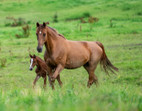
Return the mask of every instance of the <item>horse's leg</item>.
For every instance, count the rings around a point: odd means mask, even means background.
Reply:
[[[45,76],[44,79],[44,83],[43,88],[45,89],[46,88],[46,84],[47,76]]]
[[[56,79],[57,79],[57,80],[59,84],[61,88],[62,86],[62,82],[60,78],[60,74],[59,74]],[[55,71],[56,70],[51,71],[54,73]],[[56,69],[56,68],[55,67],[55,69]]]
[[[49,79],[49,83],[53,90],[55,89],[54,86],[53,82],[51,80],[51,76],[49,76],[48,79]]]
[[[37,75],[33,83],[33,89],[35,85],[37,81],[37,80],[41,77]]]
[[[48,74],[49,72],[48,77],[49,83],[53,90],[56,89],[54,87],[54,83],[53,85],[54,81],[51,81],[52,73],[52,68],[48,67],[49,68],[48,72],[49,70]]]
[[[60,75],[58,75],[57,78],[58,84],[59,82],[60,87],[62,87],[62,81],[60,79]]]
[[[89,75],[89,78],[87,86],[90,88],[90,86],[94,83],[95,83],[97,87],[98,81],[97,77],[94,72],[97,66],[97,64],[92,64],[94,65],[89,64],[85,64],[87,65],[84,65],[84,67],[87,71]]]
[[[61,64],[59,64],[56,69],[52,77],[52,81],[54,81],[60,73],[64,68]]]

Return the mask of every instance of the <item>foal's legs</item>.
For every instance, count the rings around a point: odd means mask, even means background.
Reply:
[[[33,89],[35,85],[37,81],[37,80],[41,77],[37,75],[33,83]]]
[[[46,76],[42,79],[44,79],[44,83],[43,88],[46,88],[46,84],[47,76]]]
[[[90,86],[94,83],[95,83],[97,87],[98,81],[97,77],[94,73],[94,72],[97,66],[97,63],[95,64],[88,63],[84,65],[84,67],[87,71],[89,75],[89,78],[87,86],[90,88]]]

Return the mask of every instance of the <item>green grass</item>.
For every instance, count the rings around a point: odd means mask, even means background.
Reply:
[[[142,12],[141,0],[77,0],[73,1],[69,0],[34,0],[36,1],[28,0],[21,1],[19,0],[0,0],[0,60],[6,59],[5,66],[0,64],[0,111],[20,111],[18,110],[25,111],[37,110],[45,111],[50,110],[56,111],[60,110],[65,111],[81,110],[86,111],[123,111],[142,111]],[[41,78],[37,83],[36,88],[32,90],[32,83],[35,77],[35,71],[30,72],[29,69],[29,53],[35,54],[43,58],[44,53],[40,54],[36,52],[37,43],[35,31],[36,31],[36,23],[37,21],[41,23],[44,21],[50,21],[50,26],[55,28],[69,40],[76,40],[99,41],[103,43],[108,57],[115,66],[119,68],[119,73],[116,75],[111,74],[109,78],[101,69],[99,64],[95,72],[99,80],[99,86],[92,85],[92,88],[87,88],[88,74],[82,67],[74,70],[63,70],[61,73],[61,79],[63,83],[63,87],[61,89],[56,81],[54,91],[47,85],[46,91],[42,87],[43,81]],[[14,35],[20,32],[21,27],[15,27],[5,26],[7,16],[12,16],[16,18],[21,17],[30,22],[31,31],[30,36],[31,37],[18,39]],[[99,18],[98,22],[90,25],[89,23],[81,24],[79,20],[73,21],[65,21],[68,19],[78,18],[84,16],[84,13],[88,13],[92,16]],[[53,23],[53,16],[57,13],[59,22],[57,23]],[[110,27],[110,20],[112,19],[113,27]],[[82,30],[80,33],[80,24],[82,26]],[[85,21],[89,20],[86,16]],[[93,26],[92,30],[89,29]]]

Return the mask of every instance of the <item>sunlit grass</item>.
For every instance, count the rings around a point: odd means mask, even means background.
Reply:
[[[141,54],[142,42],[142,17],[140,12],[142,12],[141,3],[139,0],[134,1],[128,0],[123,1],[121,0],[108,1],[104,0],[79,0],[75,1],[65,0],[60,1],[56,0],[38,0],[34,1],[28,0],[23,1],[15,0],[1,0],[0,3],[0,59],[6,59],[5,66],[2,67],[0,62],[0,111],[17,111],[21,110],[30,111],[32,110],[37,111],[51,110],[56,111],[60,110],[65,111],[90,111],[103,111],[142,111],[142,75],[141,77],[142,69],[142,59]],[[105,74],[101,69],[99,64],[95,72],[99,81],[99,86],[92,85],[92,88],[87,88],[88,75],[83,67],[73,70],[68,70],[66,69],[61,72],[61,79],[63,83],[63,87],[61,89],[56,81],[55,84],[55,91],[47,84],[46,90],[43,89],[43,78],[39,79],[34,90],[32,87],[32,83],[35,77],[35,71],[29,71],[29,53],[35,54],[43,58],[44,53],[39,54],[36,50],[37,45],[36,34],[35,35],[37,21],[41,23],[44,21],[50,21],[50,26],[56,29],[68,39],[70,40],[91,41],[99,41],[103,43],[109,59],[115,66],[119,68],[117,75],[110,74],[110,77]],[[16,18],[20,17],[25,18],[26,21],[30,21],[31,32],[28,38],[17,39],[14,35],[20,32],[21,27],[15,27],[5,26],[7,16],[12,16]],[[91,16],[99,18],[99,21],[93,24],[86,23],[81,25],[80,20],[72,21],[65,21],[69,18],[77,18],[83,16],[84,13],[89,13]],[[53,23],[53,17],[56,12],[58,16],[58,23]],[[110,27],[110,21],[112,18],[112,27]],[[87,16],[84,20],[88,21]],[[80,31],[80,26],[82,27],[82,31]]]

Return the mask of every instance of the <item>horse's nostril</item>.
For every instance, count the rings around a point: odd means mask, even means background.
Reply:
[[[40,52],[42,52],[42,48],[38,47],[37,46],[37,51]]]

